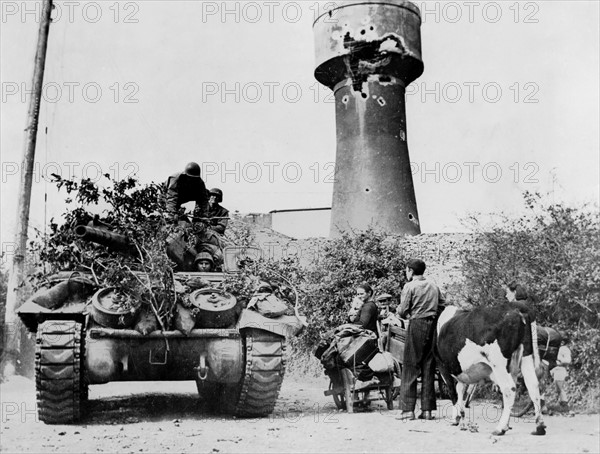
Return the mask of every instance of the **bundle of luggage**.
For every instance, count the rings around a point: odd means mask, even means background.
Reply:
[[[343,324],[325,335],[318,345],[314,353],[321,362],[327,375],[337,374],[339,368],[349,368],[357,379],[363,381],[371,380],[375,374],[383,374],[387,375],[399,373],[400,368],[398,363],[389,352],[383,352],[379,350],[377,339],[374,333],[353,324]]]

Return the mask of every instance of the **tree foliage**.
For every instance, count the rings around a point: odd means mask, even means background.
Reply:
[[[106,173],[105,188],[87,178],[79,181],[65,179],[55,176],[55,182],[59,190],[65,189],[71,206],[62,215],[62,222],[51,219],[49,235],[32,242],[32,249],[39,257],[42,265],[32,277],[40,284],[50,274],[61,271],[82,271],[91,272],[97,284],[103,287],[117,287],[122,293],[124,306],[132,309],[141,303],[151,305],[161,324],[168,325],[173,315],[173,304],[167,304],[173,294],[173,279],[171,263],[165,252],[165,241],[169,232],[165,225],[164,207],[161,187],[155,184],[141,185],[132,177],[121,181],[112,180]],[[113,232],[126,236],[132,245],[131,254],[122,254],[80,239],[75,235],[75,226],[86,225],[91,222]]]
[[[515,281],[525,286],[536,309],[538,323],[567,331],[573,340],[572,349],[574,353],[573,375],[577,384],[586,387],[600,378],[600,358],[598,346],[600,341],[600,230],[598,211],[587,207],[575,208],[559,203],[547,203],[541,195],[525,192],[524,197],[526,214],[518,218],[503,216],[492,226],[483,226],[476,216],[471,217],[467,222],[475,232],[474,238],[461,253],[463,275],[465,279],[465,293],[470,296],[473,304],[489,304],[498,298],[498,287]]]
[[[322,333],[344,322],[354,293],[358,284],[366,282],[374,289],[374,297],[381,293],[390,293],[398,298],[405,281],[404,273],[406,260],[400,238],[389,236],[374,230],[370,230],[360,233],[346,232],[339,238],[331,240],[324,247],[319,261],[307,269],[302,287],[304,312],[311,323],[302,340],[307,347],[314,346]]]

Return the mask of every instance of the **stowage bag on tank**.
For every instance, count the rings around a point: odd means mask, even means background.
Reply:
[[[139,332],[143,335],[146,335],[159,329],[159,323],[151,309],[145,307],[141,311],[137,322],[134,329]]]
[[[174,322],[175,328],[182,332],[183,334],[188,335],[192,330],[196,324],[196,320],[192,313],[190,309],[186,308],[180,304],[177,304],[175,314],[175,318]]]
[[[276,318],[285,314],[288,309],[287,304],[283,300],[272,294],[267,295],[263,294],[258,295],[253,297],[248,305],[248,309],[255,309],[262,315],[269,318]]]
[[[83,301],[89,297],[95,291],[95,285],[89,280],[81,278],[74,278],[59,283],[49,288],[43,288],[38,290],[31,298],[33,302],[47,309],[54,309],[59,307],[68,302],[78,302]]]
[[[69,297],[69,285],[68,281],[64,281],[50,288],[43,288],[38,290],[32,297],[32,301],[41,306],[48,309],[53,309],[63,305]]]

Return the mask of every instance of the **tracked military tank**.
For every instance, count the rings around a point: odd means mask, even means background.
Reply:
[[[172,326],[139,328],[144,318],[153,315],[135,303],[135,295],[123,305],[124,293],[118,288],[103,288],[98,286],[91,272],[62,272],[49,278],[47,287],[39,291],[19,308],[18,315],[30,331],[36,334],[35,368],[38,412],[40,420],[50,425],[77,422],[85,410],[89,386],[117,381],[172,381],[195,380],[201,398],[213,408],[227,414],[243,417],[260,417],[273,412],[284,377],[286,362],[286,339],[299,333],[304,323],[296,311],[297,293],[290,313],[290,301],[283,298],[275,285],[263,285],[248,294],[231,294],[222,286],[228,276],[239,274],[244,263],[258,259],[261,252],[258,248],[230,246],[224,248],[221,270],[212,272],[178,271],[173,274],[176,291],[172,298],[179,298]],[[98,243],[124,254],[132,253],[133,247],[124,236],[94,227],[78,226],[76,232],[78,237]],[[273,311],[282,300],[288,303],[286,311]]]

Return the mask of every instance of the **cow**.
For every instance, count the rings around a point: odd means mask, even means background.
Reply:
[[[504,405],[500,420],[493,434],[502,436],[509,428],[509,417],[515,398],[515,380],[520,367],[529,394],[534,404],[537,429],[531,434],[538,435],[545,435],[545,427],[541,413],[539,387],[535,371],[539,364],[539,353],[533,348],[535,327],[534,317],[526,305],[521,303],[508,303],[497,306],[476,308],[469,310],[463,310],[450,306],[444,309],[438,320],[435,353],[438,368],[447,384],[453,383],[452,376],[457,382],[456,387],[449,386],[453,407],[453,425],[458,425],[464,415],[464,389],[469,386],[489,377],[502,391]]]

